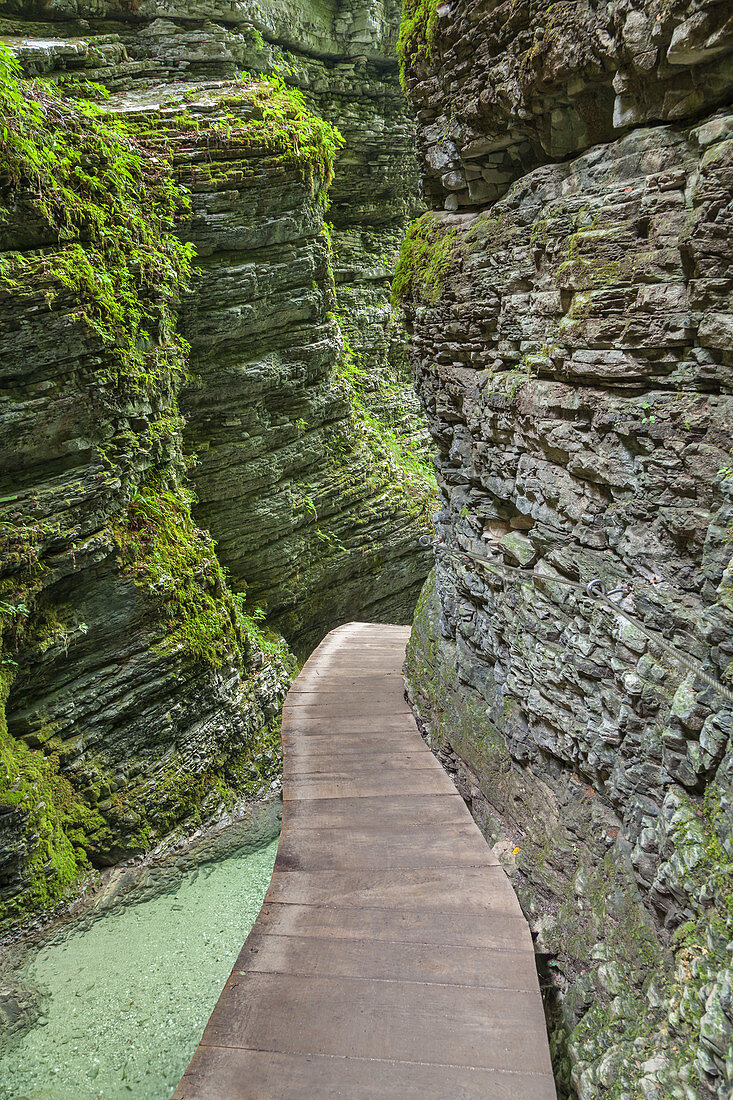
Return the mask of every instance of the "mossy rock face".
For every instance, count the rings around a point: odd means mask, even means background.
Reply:
[[[0,280],[3,314],[3,372],[14,401],[8,423],[2,509],[2,763],[0,808],[4,888],[0,918],[4,924],[50,905],[75,887],[93,869],[145,850],[158,839],[272,783],[274,776],[247,771],[276,715],[294,663],[283,640],[268,634],[230,588],[211,537],[193,523],[176,397],[187,366],[187,345],[177,330],[177,303],[189,280],[191,248],[174,235],[175,223],[190,207],[165,150],[133,122],[111,117],[98,107],[22,78],[17,65],[2,52],[6,209],[32,211],[33,252],[20,249],[18,217],[7,218]],[[325,185],[328,167],[314,147],[311,188]],[[37,250],[37,242],[56,234],[62,244]]]
[[[302,653],[344,617],[409,621],[427,566],[419,541],[435,484],[425,465],[426,433],[411,390],[402,327],[389,305],[391,274],[416,187],[411,127],[391,51],[400,18],[396,2],[365,21],[360,4],[250,4],[217,24],[195,6],[118,5],[55,5],[52,15],[17,2],[4,8],[0,31],[24,72],[3,55],[6,174],[0,180],[0,334],[3,380],[12,399],[2,437],[2,571],[4,796],[0,812],[4,921],[15,921],[77,888],[84,877],[277,782],[276,717],[294,665],[279,626]]]
[[[359,228],[359,209],[348,210],[343,192],[338,199],[338,159],[332,188],[333,204],[327,214],[305,180],[282,179],[267,170],[253,173],[233,191],[226,147],[211,150],[206,177],[196,176],[188,232],[201,257],[195,293],[183,315],[183,329],[191,343],[194,380],[182,397],[187,444],[199,457],[194,475],[199,501],[194,514],[216,536],[221,556],[236,582],[245,582],[252,597],[268,607],[268,617],[302,654],[336,621],[354,618],[409,622],[427,565],[418,537],[427,529],[435,495],[435,480],[427,462],[424,429],[408,380],[400,324],[392,317],[388,291],[403,219],[381,205],[371,229]],[[375,124],[375,105],[368,101],[365,124]],[[357,117],[350,121],[352,140],[358,141]]]
[[[667,820],[661,874],[686,919],[671,936],[659,926],[658,912],[638,886],[638,865],[624,832],[623,822],[590,784],[569,770],[550,766],[538,756],[519,759],[514,740],[526,722],[521,701],[500,696],[494,676],[463,641],[457,642],[448,634],[435,576],[430,577],[420,599],[404,668],[409,696],[429,745],[450,770],[473,815],[510,876],[533,933],[546,1004],[554,1066],[561,1096],[613,1097],[636,1096],[642,1087],[651,1096],[723,1096],[728,1087],[725,1066],[733,1044],[728,946],[733,928],[733,884],[730,846],[731,764],[728,758],[701,803],[669,795],[665,807]],[[654,843],[650,834],[643,839],[648,850]]]

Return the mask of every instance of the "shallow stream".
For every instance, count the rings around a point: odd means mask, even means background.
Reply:
[[[41,1014],[33,1026],[0,1047],[0,1097],[4,1100],[116,1100],[133,1096],[138,1100],[168,1100],[188,1063],[241,946],[257,916],[272,873],[277,845],[276,839],[253,849],[249,843],[218,860],[182,870],[172,890],[169,877],[164,892],[156,895],[148,873],[146,899],[119,905],[95,920],[69,924],[35,949],[16,976],[25,986],[42,990]]]

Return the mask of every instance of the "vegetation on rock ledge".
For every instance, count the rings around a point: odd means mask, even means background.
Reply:
[[[247,122],[246,129],[251,141],[259,141],[271,148],[279,148],[284,154],[298,163],[312,179],[314,171],[319,179],[318,190],[322,200],[333,179],[334,161],[337,152],[344,144],[344,139],[337,127],[310,111],[304,96],[299,89],[290,87],[278,76],[266,76],[255,78],[246,72],[240,78],[247,88],[247,94],[256,112]]]
[[[456,257],[458,242],[458,228],[447,228],[435,214],[425,214],[410,226],[402,246],[393,281],[393,301],[400,302],[409,296],[413,296],[430,305],[436,305],[442,293],[444,279]]]
[[[29,206],[42,221],[44,236],[55,244],[55,250],[26,253],[6,253],[0,260],[0,293],[14,293],[35,285],[51,299],[64,288],[73,294],[84,321],[114,354],[117,364],[116,377],[134,385],[159,383],[184,370],[188,348],[176,329],[175,306],[189,278],[193,249],[171,233],[175,220],[189,207],[185,191],[174,181],[169,163],[138,138],[128,124],[112,117],[90,101],[66,100],[60,87],[21,77],[18,61],[0,43],[0,113],[4,121],[0,137],[0,226],[13,202]]]
[[[281,77],[256,75],[246,72],[226,88],[204,89],[195,101],[185,92],[176,96],[169,107],[179,108],[151,121],[143,110],[136,124],[140,134],[166,154],[181,140],[205,138],[207,150],[224,147],[234,152],[240,150],[249,157],[260,148],[289,166],[295,165],[324,206],[328,205],[327,193],[333,179],[334,159],[345,141],[337,127],[311,111],[302,92],[286,85]],[[227,160],[222,165],[206,164],[206,172],[213,174],[221,170],[231,177],[240,170],[252,171],[252,164]]]
[[[400,28],[397,48],[400,64],[400,77],[403,88],[405,88],[407,72],[414,69],[421,60],[430,56],[434,46],[437,28],[437,11],[440,0],[403,0],[403,16]]]
[[[244,612],[244,596],[229,590],[224,569],[217,558],[215,544],[209,533],[196,528],[191,517],[192,493],[184,488],[169,489],[159,486],[149,486],[140,490],[131,500],[126,515],[115,531],[124,561],[135,581],[150,593],[162,607],[167,621],[161,647],[166,653],[182,652],[217,669],[231,659],[241,663],[252,656],[253,642],[259,650],[280,658],[287,666],[292,661],[289,652],[281,639],[264,631],[255,617]]]

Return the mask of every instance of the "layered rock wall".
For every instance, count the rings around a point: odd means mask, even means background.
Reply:
[[[189,268],[186,251],[170,234],[172,217],[185,215],[185,194],[171,183],[170,167],[151,144],[20,79],[3,54],[4,102],[11,136],[4,143],[2,310],[3,430],[2,531],[2,915],[7,921],[51,903],[87,871],[144,850],[176,827],[214,811],[222,802],[259,791],[277,776],[274,719],[289,681],[287,647],[265,637],[228,584],[209,535],[195,527],[191,515],[177,398],[185,368],[185,346],[175,331],[175,304]]]
[[[236,188],[228,186],[224,163],[211,190],[201,178],[194,189],[194,217],[186,228],[199,257],[196,291],[182,317],[183,332],[191,342],[194,382],[181,401],[187,419],[186,448],[198,454],[196,519],[212,532],[235,583],[268,610],[269,619],[303,653],[335,622],[356,616],[404,621],[410,617],[426,567],[415,544],[431,491],[432,474],[425,462],[425,434],[405,361],[403,329],[390,304],[390,281],[406,221],[416,210],[414,128],[398,83],[395,49],[400,5],[362,3],[271,5],[250,2],[239,5],[55,4],[50,7],[9,2],[3,26],[27,70],[53,78],[100,81],[114,94],[110,107],[135,115],[194,106],[202,89],[252,70],[302,92],[308,108],[338,126],[344,140],[337,157],[327,212],[316,202],[309,207],[265,172]],[[342,383],[334,391],[333,364],[343,357],[344,337],[348,346],[349,375],[367,415],[352,418],[353,401]]]
[[[2,496],[3,770],[0,774],[0,888],[8,921],[52,903],[91,869],[137,853],[238,798],[259,793],[278,777],[277,714],[292,665],[286,644],[263,625],[262,614],[302,652],[344,617],[409,619],[427,565],[417,543],[431,489],[420,453],[423,430],[414,413],[392,413],[406,387],[402,341],[388,305],[391,266],[411,200],[410,130],[389,51],[397,26],[394,6],[345,4],[281,5],[30,4],[5,3],[0,14],[0,32],[23,68],[21,77],[6,67],[3,108],[12,125],[0,159],[0,234],[3,397]],[[344,185],[335,186],[330,214],[326,194],[334,169],[351,177],[359,202],[346,204]],[[344,144],[323,115],[339,116]]]
[[[436,573],[421,602],[406,667],[412,699],[426,729],[509,868],[534,931],[547,989],[559,1084],[577,1096],[728,1097],[733,1072],[729,983],[732,896],[731,795],[731,449],[733,437],[730,247],[733,123],[729,112],[731,39],[724,6],[497,6],[457,3],[410,6],[403,33],[406,84],[418,111],[426,194],[436,209],[412,226],[394,285],[406,304],[414,368],[439,454],[440,511]],[[621,610],[593,599],[585,587],[598,577]],[[497,564],[480,566],[465,551]]]

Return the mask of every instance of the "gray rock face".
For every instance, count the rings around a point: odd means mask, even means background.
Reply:
[[[729,5],[711,0],[684,2],[606,0],[598,4],[541,3],[537,0],[492,5],[456,0],[434,5],[435,17],[427,26],[419,20],[404,49],[406,83],[421,124],[421,159],[426,190],[434,207],[443,206],[453,194],[459,207],[480,207],[502,195],[511,182],[538,164],[570,156],[596,143],[610,141],[632,127],[660,121],[679,122],[703,115],[728,100],[733,72]],[[454,81],[448,101],[445,95],[447,71]]]
[[[423,482],[401,467],[401,447],[423,447],[423,425],[401,398],[409,390],[401,331],[389,308],[390,275],[405,219],[413,210],[412,131],[389,57],[397,29],[395,5],[262,5],[56,4],[5,4],[0,29],[29,76],[104,83],[112,94],[105,109],[135,125],[153,145],[167,137],[176,176],[191,192],[191,209],[177,231],[198,250],[192,292],[180,303],[180,328],[191,345],[191,381],[129,389],[115,385],[112,352],[81,320],[79,301],[53,281],[54,233],[12,180],[1,177],[0,252],[48,255],[51,275],[19,287],[3,284],[0,313],[4,393],[2,448],[2,714],[2,751],[9,764],[0,796],[0,887],[7,921],[49,904],[78,882],[81,872],[145,850],[173,829],[187,828],[232,799],[267,788],[277,773],[276,716],[289,680],[287,646],[242,615],[240,593],[301,651],[346,617],[408,621],[428,564],[417,544]],[[303,109],[336,116],[345,137],[329,214],[340,255],[335,262],[324,220],[320,155],[293,142],[287,149],[241,137],[242,126],[262,109],[237,78],[243,70],[274,74],[304,93]],[[186,466],[198,496],[192,521],[186,491]],[[147,511],[161,491],[166,511],[160,523]],[[343,351],[347,331],[354,353]]]
[[[452,115],[456,149],[467,147],[467,106],[480,79],[501,104],[473,117],[475,157],[492,156],[503,129],[543,138],[491,193],[474,200],[459,191],[454,209],[481,205],[472,213],[430,213],[412,228],[395,283],[406,301],[414,368],[439,453],[439,548],[435,579],[422,599],[406,667],[411,696],[426,729],[515,879],[546,972],[559,1083],[578,1097],[624,1096],[667,1097],[729,1096],[733,1068],[726,980],[731,934],[731,699],[694,674],[698,667],[730,691],[733,632],[731,593],[731,449],[733,434],[730,252],[733,121],[726,110],[713,112],[730,47],[717,7],[705,14],[718,67],[708,80],[690,56],[670,70],[690,12],[600,8],[593,18],[614,19],[627,73],[643,59],[627,45],[633,27],[664,26],[634,117],[576,134],[561,148],[546,141],[560,79],[529,82],[519,98],[503,100],[498,90],[515,77],[519,45],[488,34],[501,11],[461,3],[440,6],[431,56],[421,52],[406,77],[418,107],[427,193],[442,206],[448,168],[434,154],[434,118]],[[566,39],[565,66],[578,96],[594,84],[600,111],[612,65],[593,70],[572,36]],[[588,597],[585,586],[597,577],[615,594],[619,613]],[[614,129],[698,113],[684,125],[639,126],[613,142]],[[495,561],[496,570],[452,554],[463,550]],[[529,28],[535,9],[519,4],[515,18]],[[601,141],[572,160],[537,165]],[[683,89],[694,84],[697,98],[682,108]]]

